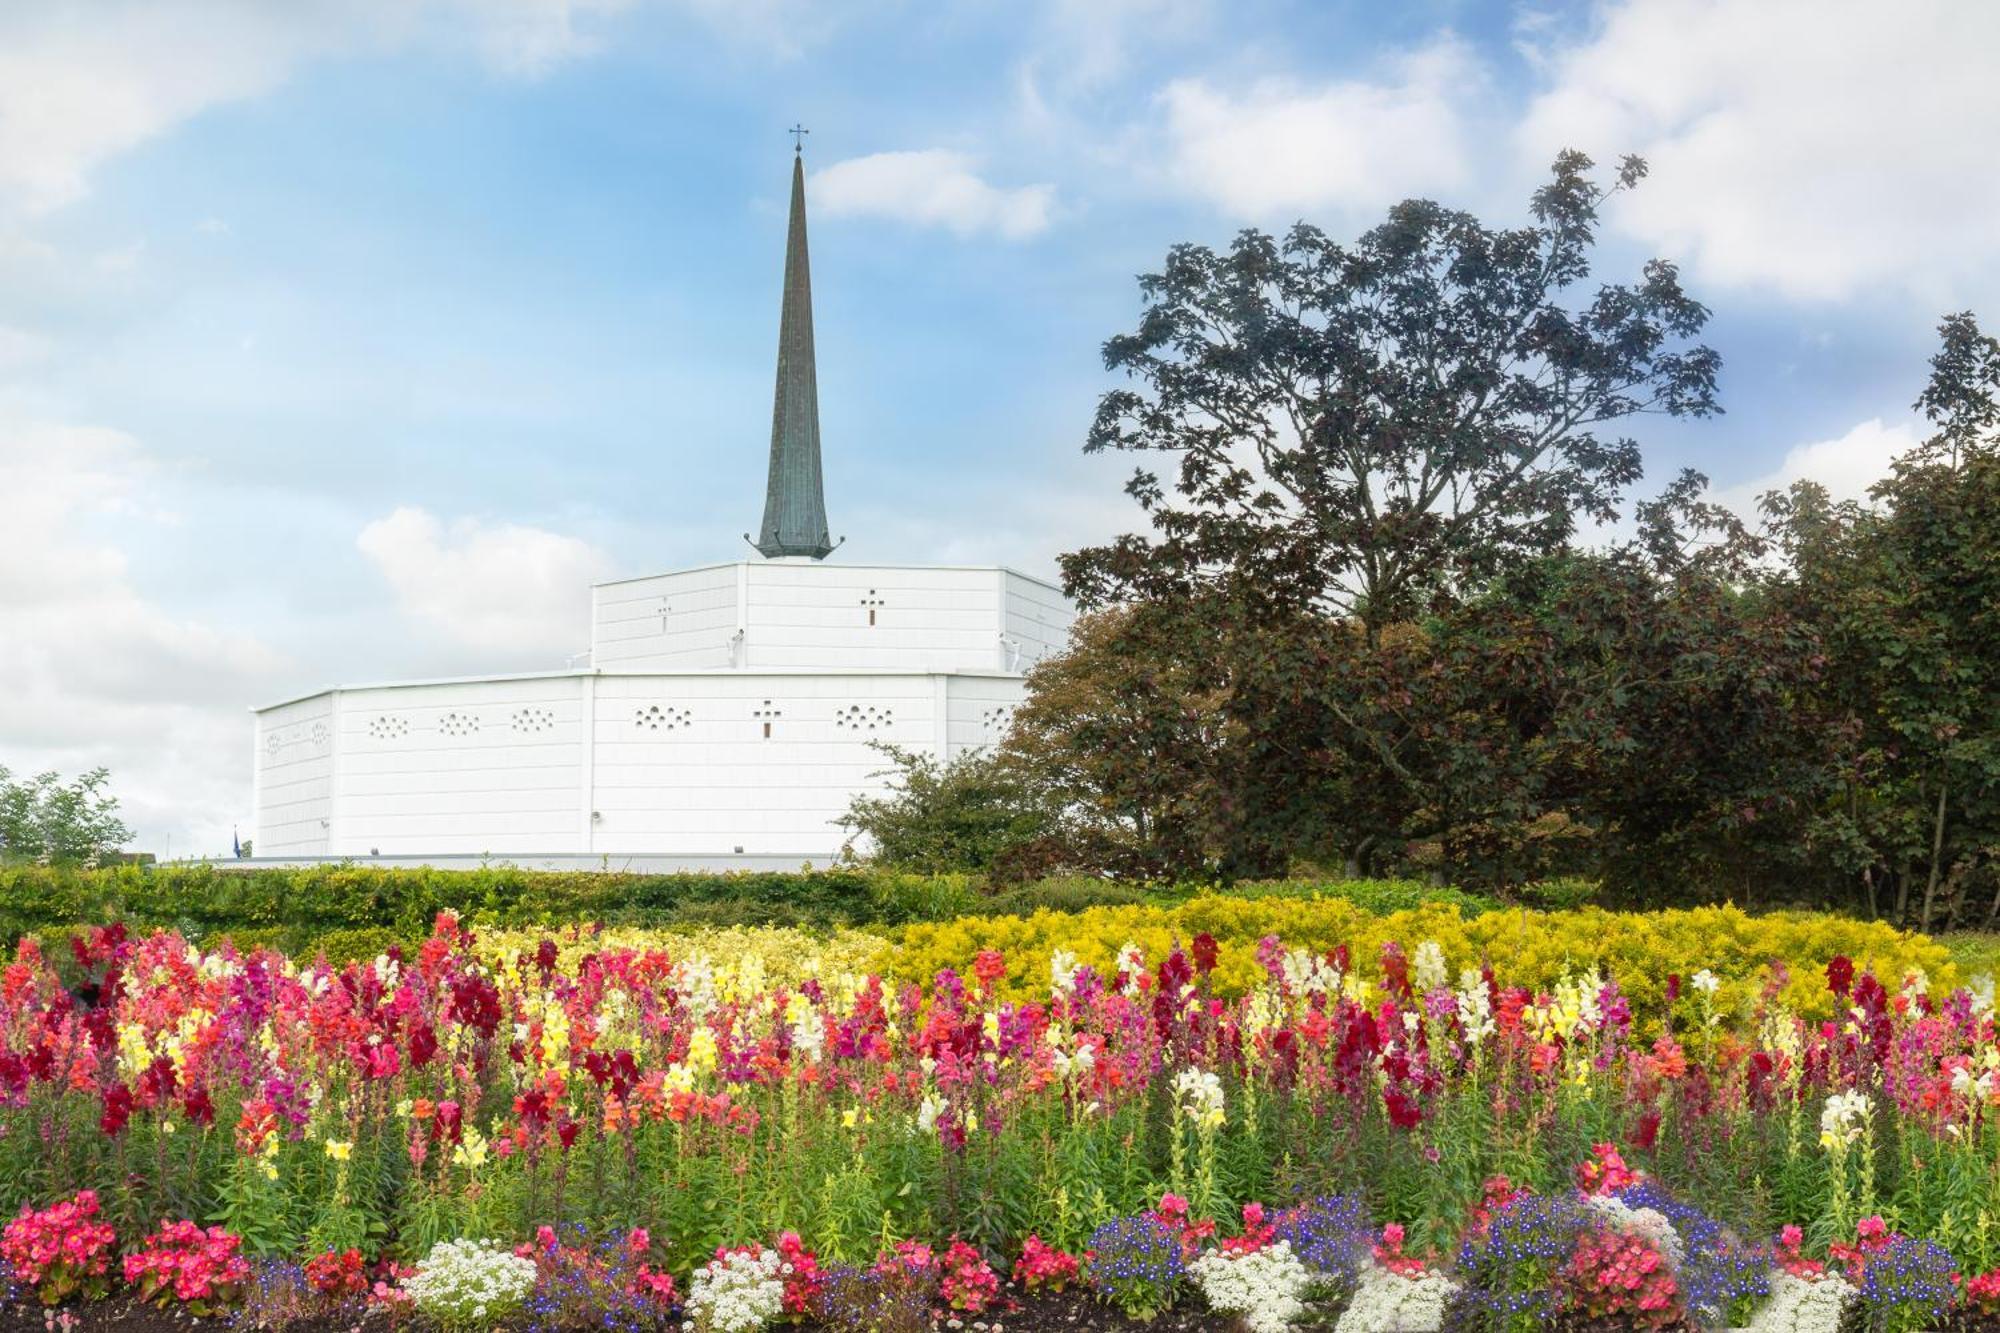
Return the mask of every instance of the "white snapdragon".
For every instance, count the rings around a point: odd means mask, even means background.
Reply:
[[[458,1239],[436,1243],[417,1266],[416,1272],[401,1284],[417,1311],[428,1319],[449,1328],[481,1329],[502,1323],[520,1310],[536,1285],[536,1265],[490,1240]]]
[[[1720,978],[1706,967],[1695,972],[1689,981],[1690,987],[1712,1001],[1720,987]]]
[[[1118,950],[1116,957],[1116,970],[1123,975],[1123,992],[1136,997],[1141,991],[1141,981],[1148,973],[1144,954],[1136,943],[1129,941]]]
[[[1982,1017],[1994,1013],[1996,1005],[1996,989],[1995,978],[1990,974],[1980,974],[1972,979],[1968,987],[1972,1005],[1972,1012],[1975,1017]]]
[[[1870,1105],[1866,1095],[1857,1090],[1830,1095],[1822,1111],[1820,1137],[1822,1146],[1830,1149],[1843,1148],[1859,1139],[1865,1130],[1870,1113]]]
[[[1422,994],[1446,987],[1449,983],[1449,971],[1442,948],[1435,939],[1427,939],[1418,946],[1414,955],[1412,975],[1417,990]]]
[[[1210,1071],[1187,1068],[1176,1075],[1172,1085],[1176,1104],[1180,1111],[1198,1126],[1205,1128],[1219,1127],[1225,1122],[1225,1094],[1218,1076]]]
[[[1335,964],[1309,951],[1294,949],[1286,952],[1282,960],[1282,971],[1285,984],[1294,995],[1318,994],[1338,994],[1342,979],[1341,971]]]
[[[1051,997],[1058,999],[1066,997],[1074,992],[1076,975],[1079,965],[1076,955],[1069,950],[1057,948],[1052,952],[1050,962],[1051,986]]]
[[[1193,1262],[1189,1269],[1211,1310],[1240,1317],[1248,1333],[1287,1333],[1306,1313],[1305,1299],[1314,1281],[1312,1274],[1293,1253],[1288,1243],[1282,1241],[1253,1251],[1234,1253],[1210,1251]]]
[[[721,1256],[695,1271],[684,1309],[688,1317],[682,1326],[686,1333],[752,1333],[767,1326],[783,1312],[783,1260],[776,1250],[756,1253],[736,1252]]]
[[[1060,1028],[1050,1027],[1046,1040],[1051,1052],[1051,1067],[1058,1077],[1063,1079],[1087,1077],[1094,1067],[1095,1058],[1090,1046],[1079,1044],[1073,1052],[1065,1047],[1065,1037]]]
[[[1480,972],[1472,967],[1461,971],[1459,988],[1455,997],[1458,1016],[1467,1042],[1475,1046],[1492,1036],[1496,1030],[1493,1017],[1490,992]]]
[[[1769,1298],[1760,1306],[1741,1333],[1839,1333],[1846,1309],[1856,1290],[1845,1280],[1834,1274],[1806,1277],[1779,1270],[1772,1274]]]
[[[1458,1286],[1442,1274],[1428,1271],[1415,1276],[1405,1276],[1371,1262],[1361,1270],[1356,1292],[1334,1326],[1334,1333],[1436,1333],[1441,1328],[1449,1305]]]

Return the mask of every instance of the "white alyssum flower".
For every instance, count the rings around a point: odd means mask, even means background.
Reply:
[[[537,1271],[534,1263],[489,1240],[460,1239],[436,1243],[417,1266],[416,1272],[401,1284],[420,1314],[449,1329],[480,1329],[497,1325],[519,1311],[535,1287]]]
[[[1685,1245],[1669,1219],[1657,1210],[1650,1208],[1633,1208],[1614,1196],[1598,1195],[1587,1199],[1587,1205],[1602,1215],[1620,1232],[1637,1236],[1651,1244],[1666,1260],[1670,1269],[1678,1271],[1685,1258]]]
[[[1845,1279],[1833,1274],[1805,1278],[1781,1270],[1771,1274],[1771,1294],[1739,1333],[1839,1333],[1848,1304],[1856,1291]]]
[[[1212,1251],[1195,1260],[1189,1269],[1212,1311],[1240,1316],[1248,1333],[1287,1333],[1306,1313],[1305,1298],[1314,1282],[1313,1275],[1293,1253],[1288,1243],[1281,1241],[1254,1251],[1235,1253]]]
[[[776,1251],[767,1250],[756,1254],[737,1252],[717,1258],[695,1272],[684,1308],[687,1318],[682,1327],[688,1333],[752,1333],[767,1326],[783,1312],[783,1261]]]
[[[1415,1277],[1404,1276],[1371,1262],[1362,1269],[1354,1296],[1334,1326],[1334,1333],[1438,1333],[1457,1285],[1440,1273],[1427,1271]]]
[[[1435,939],[1427,939],[1418,946],[1413,959],[1412,977],[1418,991],[1425,994],[1449,985],[1449,971],[1442,948]]]

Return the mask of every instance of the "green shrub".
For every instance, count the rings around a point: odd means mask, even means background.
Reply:
[[[1026,916],[1038,911],[1074,912],[1096,907],[1142,904],[1151,896],[1144,887],[1124,882],[1085,878],[1064,878],[1039,881],[1017,886],[984,898],[972,914]]]
[[[1499,906],[1488,897],[1418,880],[1285,880],[1243,882],[1229,886],[1225,892],[1228,897],[1247,899],[1280,898],[1313,901],[1344,900],[1373,915],[1379,916],[1435,904],[1456,906],[1465,917],[1474,917]],[[1154,895],[1155,902],[1170,903],[1189,901],[1213,890],[1188,890],[1171,895]]]
[[[737,924],[820,926],[941,919],[981,910],[973,884],[963,876],[920,876],[857,867],[818,871],[649,875],[581,871],[547,872],[494,866],[476,870],[394,869],[353,863],[295,868],[240,868],[225,863],[158,867],[122,866],[95,870],[27,865],[0,867],[0,935],[8,941],[52,927],[123,920],[136,929],[173,928],[200,942],[262,930],[257,942],[297,946],[332,931],[385,930],[407,940],[424,936],[438,912],[449,909],[477,922],[506,926],[553,925],[592,919],[620,925]]]
[[[330,931],[303,945],[296,952],[306,957],[324,957],[330,965],[342,966],[350,962],[372,960],[395,945],[408,949],[409,940],[396,931],[381,927],[339,929]]]
[[[248,954],[260,949],[269,949],[288,954],[303,952],[307,939],[305,933],[290,927],[246,927],[225,929],[199,941],[206,947],[217,947],[226,941],[241,954]]]
[[[1598,880],[1576,876],[1567,876],[1534,881],[1521,886],[1518,895],[1522,902],[1533,907],[1554,911],[1578,909],[1596,903],[1601,894],[1602,884]]]

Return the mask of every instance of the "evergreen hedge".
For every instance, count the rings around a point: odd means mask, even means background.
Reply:
[[[1183,902],[1198,890],[1062,878],[991,893],[971,876],[908,874],[862,867],[813,871],[655,874],[486,868],[470,870],[377,867],[356,863],[298,868],[238,868],[223,864],[84,868],[0,865],[0,939],[8,945],[26,933],[52,939],[76,926],[122,921],[134,929],[174,928],[198,943],[229,936],[241,947],[266,945],[294,952],[317,948],[351,957],[370,956],[386,943],[422,939],[442,909],[497,927],[553,926],[583,921],[641,927],[775,925],[821,928],[944,921],[964,917]],[[1246,896],[1335,897],[1376,915],[1443,900],[1474,916],[1490,903],[1454,890],[1401,881],[1287,882],[1238,885],[1229,891]]]

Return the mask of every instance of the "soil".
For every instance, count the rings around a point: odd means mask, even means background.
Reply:
[[[1230,1333],[1234,1322],[1197,1310],[1171,1310],[1146,1323],[1133,1321],[1083,1295],[1073,1294],[1025,1298],[1013,1313],[967,1319],[960,1333],[1140,1333]],[[67,1333],[236,1333],[227,1318],[204,1319],[120,1299],[68,1307]],[[63,1333],[65,1327],[36,1305],[0,1307],[0,1333]],[[318,1318],[288,1324],[283,1333],[357,1333],[390,1333],[390,1322],[379,1314],[357,1323],[353,1318]],[[799,1333],[825,1333],[824,1325],[786,1325]]]
[[[1145,1323],[1132,1321],[1080,1293],[1024,1298],[1014,1312],[965,1321],[961,1333],[1235,1333],[1234,1321],[1196,1310],[1170,1310]],[[227,1318],[198,1318],[176,1311],[164,1311],[121,1299],[69,1308],[67,1325],[35,1305],[0,1306],[0,1333],[236,1333]],[[391,1324],[379,1314],[357,1322],[354,1318],[318,1318],[288,1324],[283,1333],[389,1333]],[[2000,1333],[2000,1318],[1960,1316],[1939,1328],[1939,1333]],[[1560,1333],[1615,1333],[1609,1324],[1598,1322],[1589,1324],[1563,1323]],[[825,1333],[824,1325],[787,1326],[803,1333]]]

